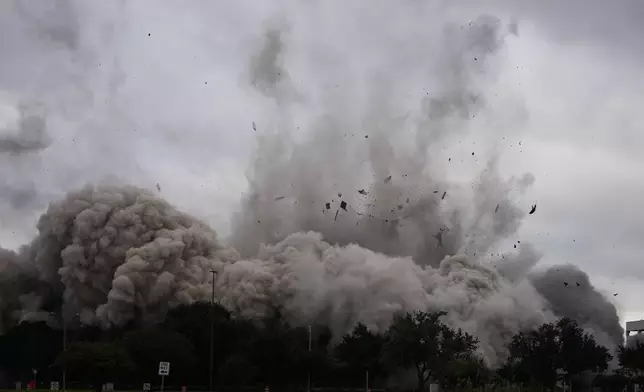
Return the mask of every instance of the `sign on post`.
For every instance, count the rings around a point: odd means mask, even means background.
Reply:
[[[149,383],[144,383],[143,386],[143,391],[147,392],[151,390],[151,384]]]
[[[159,376],[168,376],[170,371],[170,362],[160,362],[159,365],[159,370],[158,372]]]
[[[163,392],[164,388],[164,380],[165,376],[168,376],[170,372],[170,362],[159,362],[159,371],[158,373],[161,377],[161,386],[160,391]]]
[[[58,391],[59,389],[59,383],[54,381],[53,380],[50,384],[50,390],[53,391]]]

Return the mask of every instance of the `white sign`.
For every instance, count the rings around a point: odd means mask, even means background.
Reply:
[[[53,380],[50,384],[50,390],[53,391],[58,391],[59,389],[59,383],[57,382],[53,382]]]
[[[159,370],[158,374],[161,376],[168,376],[170,372],[170,362],[160,362],[159,365]]]
[[[149,383],[144,383],[143,386],[143,391],[150,391],[151,389],[151,384]]]

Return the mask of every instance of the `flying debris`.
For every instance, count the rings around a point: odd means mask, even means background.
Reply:
[[[252,128],[255,132],[257,130],[256,125],[256,123],[254,122],[252,122]]]
[[[537,205],[536,207],[536,203],[534,206],[533,204],[529,213],[531,215],[535,213]]]
[[[364,190],[366,189],[361,189],[357,191],[359,192],[358,193],[362,195],[366,195],[369,193]]]
[[[437,239],[438,243],[438,244],[442,249],[443,245],[443,240],[442,235],[443,237],[443,232],[442,230],[440,231],[433,236]]]
[[[576,282],[576,286],[578,286],[579,288],[580,284],[579,282],[578,282]]]
[[[494,211],[496,214],[498,212],[500,205],[501,204],[497,204],[497,205]]]
[[[391,181],[392,177],[391,175],[387,177],[386,177],[384,181],[385,184],[389,183]]]
[[[325,206],[328,211],[331,207],[331,203],[327,202],[325,205]]]
[[[347,211],[347,203],[345,201],[341,201],[340,206],[340,208],[344,210],[345,211]]]
[[[285,198],[285,196],[278,196],[277,198],[276,196],[274,200],[276,201],[281,200]]]
[[[564,281],[563,284],[564,282],[564,286],[568,286],[568,282]]]
[[[339,212],[339,210],[336,210],[335,216],[334,217],[334,221],[337,221],[337,217]]]
[[[444,200],[445,196],[446,198],[446,193],[448,192],[445,191],[442,196],[441,199],[442,200]]]
[[[161,188],[159,183],[157,181],[156,188],[158,192],[161,192]]]

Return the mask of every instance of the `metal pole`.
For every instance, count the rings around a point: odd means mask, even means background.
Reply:
[[[213,274],[212,283],[211,311],[210,344],[209,361],[209,391],[213,392],[213,370],[214,360],[213,362],[214,354],[214,339],[215,317],[215,306],[214,308],[215,300],[215,281],[217,272],[213,270],[209,271]]]
[[[63,353],[67,352],[66,351],[67,345],[67,324],[64,319],[64,317],[62,317],[63,323]],[[66,392],[66,366],[65,361],[63,361],[62,378],[62,386],[63,392]]]
[[[166,376],[162,375],[161,377],[161,381],[160,392],[163,392],[164,390],[164,377]]]
[[[311,377],[310,362],[310,356],[312,345],[312,338],[311,340],[312,334],[312,328],[309,324],[308,329],[308,344],[309,360],[309,364],[307,376],[307,392],[310,392]]]
[[[366,370],[365,379],[365,392],[369,392],[369,372],[370,371]]]

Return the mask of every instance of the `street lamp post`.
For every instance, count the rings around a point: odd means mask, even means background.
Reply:
[[[62,312],[59,315],[61,320],[63,332],[63,336],[62,340],[63,346],[63,354],[67,349],[67,323]],[[62,369],[62,388],[63,392],[66,392],[66,365],[63,360]],[[70,321],[74,322],[72,321],[80,314],[76,313]]]
[[[211,309],[211,317],[210,340],[209,365],[209,391],[213,392],[213,384],[214,346],[214,338],[215,316],[215,282],[217,274],[217,271],[211,270],[209,272],[213,274],[212,281],[212,286]]]
[[[308,345],[309,359],[309,363],[307,377],[307,392],[310,392],[311,376],[311,368],[310,370],[311,364],[311,355],[310,355],[312,347],[312,328],[309,324],[308,329]]]

